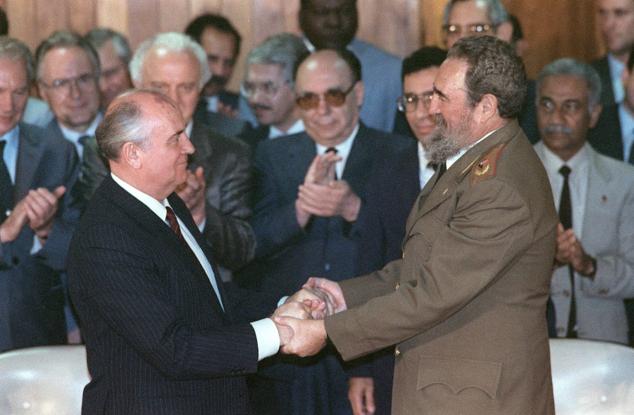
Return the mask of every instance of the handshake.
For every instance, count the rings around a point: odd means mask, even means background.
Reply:
[[[315,355],[325,346],[327,336],[324,321],[325,317],[344,310],[347,308],[339,283],[322,278],[309,278],[302,289],[287,299],[285,303],[276,309],[272,318],[277,327],[280,339],[280,349],[282,353],[296,355],[303,357]]]

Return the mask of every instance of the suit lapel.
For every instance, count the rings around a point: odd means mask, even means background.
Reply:
[[[586,146],[586,151],[588,151],[589,164],[588,169],[588,184],[586,198],[586,209],[584,209],[583,230],[594,228],[592,221],[592,210],[587,206],[601,206],[607,199],[605,191],[610,188],[609,184],[612,179],[612,175],[609,169],[603,164],[602,160],[598,157],[598,153],[589,146]],[[586,236],[589,232],[584,234]]]
[[[301,133],[298,137],[294,138],[295,145],[291,145],[287,146],[285,155],[278,162],[282,163],[280,167],[285,171],[290,172],[290,183],[293,187],[294,195],[297,191],[295,183],[303,183],[306,174],[311,163],[315,157],[316,153],[316,148],[315,144],[309,136],[305,133]]]
[[[192,275],[200,278],[204,278],[203,282],[208,288],[208,294],[212,304],[221,315],[224,313],[213,290],[205,272],[200,263],[190,250],[183,246],[182,243],[166,223],[155,214],[146,206],[122,188],[108,175],[102,185],[106,187],[106,194],[109,195],[112,203],[118,206],[129,215],[134,222],[151,235],[153,240],[156,240],[159,246],[164,247],[165,255],[170,255],[175,257],[174,259],[187,264],[187,268],[193,270]],[[180,208],[177,214],[182,221],[185,216]],[[191,227],[188,227],[192,233]]]
[[[225,307],[225,312],[228,312],[226,293],[224,289],[224,285],[220,277],[220,273],[215,263],[212,250],[202,234],[201,234],[190,213],[184,205],[181,199],[174,193],[168,197],[170,204],[174,209],[176,214],[183,222],[193,236],[206,257],[212,268],[214,278],[221,298],[221,300]],[[194,258],[195,264],[200,267],[205,277],[208,277],[197,258]],[[206,278],[210,290],[214,290],[208,278]],[[219,311],[222,311],[220,305],[216,301]],[[216,297],[214,292],[213,298]]]
[[[38,169],[43,154],[44,146],[40,143],[33,140],[20,129],[20,136],[18,146],[18,155],[16,169],[15,189],[14,193],[16,202],[22,199],[26,194],[30,188]]]

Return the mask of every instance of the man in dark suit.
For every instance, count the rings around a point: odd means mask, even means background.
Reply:
[[[432,132],[436,125],[429,108],[433,91],[433,82],[439,67],[446,57],[447,52],[435,47],[423,47],[404,59],[402,73],[403,93],[398,102],[398,109],[405,117],[417,140],[413,140],[403,149],[385,157],[373,171],[368,182],[368,190],[365,200],[365,206],[358,220],[359,254],[358,274],[366,274],[380,269],[389,262],[401,257],[407,217],[418,194],[435,172],[426,155]],[[374,355],[369,362],[349,370],[349,398],[355,415],[370,413],[388,415],[391,410],[392,380],[394,361],[392,347]]]
[[[371,274],[338,282],[314,277],[305,286],[325,289],[332,296],[334,313],[322,320],[275,319],[280,324],[289,324],[294,332],[291,343],[281,351],[307,356],[317,353],[329,339],[346,361],[396,344],[392,413],[396,415],[430,413],[449,414],[505,415],[511,413],[553,415],[554,407],[545,312],[555,248],[556,215],[547,175],[516,120],[521,108],[526,80],[522,64],[510,45],[492,36],[462,38],[450,50],[435,79],[430,112],[436,117],[437,125],[429,147],[431,161],[446,164],[446,171],[441,167],[420,194],[408,219],[402,258]]]
[[[204,51],[198,44],[182,33],[172,32],[159,34],[143,42],[138,48],[131,61],[131,73],[135,86],[156,89],[167,95],[175,101],[185,120],[187,133],[196,149],[186,183],[178,189],[179,196],[186,202],[197,224],[214,250],[214,258],[222,268],[223,279],[230,279],[230,271],[243,266],[254,257],[255,237],[247,220],[251,213],[250,203],[251,191],[251,168],[249,147],[240,140],[219,135],[209,126],[192,116],[200,96],[200,92],[210,76]]]
[[[605,107],[622,101],[624,94],[621,78],[622,72],[629,56],[630,50],[634,44],[634,0],[597,0],[598,12],[598,21],[608,54],[591,63],[600,75],[602,86],[601,104]]]
[[[283,33],[270,37],[249,52],[246,62],[246,74],[242,84],[241,91],[258,122],[258,127],[245,129],[239,137],[246,141],[254,150],[260,141],[297,133],[304,131],[303,123],[299,115],[299,110],[295,104],[295,96],[293,80],[293,73],[296,63],[308,52],[301,38],[289,33]]]
[[[0,242],[0,351],[17,348],[51,344],[62,344],[66,342],[63,291],[61,287],[60,273],[64,270],[69,241],[79,212],[71,206],[70,190],[78,173],[77,157],[73,146],[63,139],[47,135],[45,131],[29,124],[19,123],[23,113],[34,74],[32,57],[28,47],[19,41],[8,37],[0,37],[0,44],[0,128]]]
[[[207,61],[211,76],[203,87],[201,104],[197,109],[195,117],[207,123],[220,133],[229,136],[237,136],[246,126],[245,122],[238,118],[239,108],[239,95],[226,89],[227,84],[231,78],[238,57],[240,52],[241,38],[240,34],[227,18],[217,14],[205,13],[192,20],[185,29],[185,33],[201,45],[207,57]]]
[[[104,180],[86,209],[70,247],[68,271],[71,294],[82,322],[91,381],[84,389],[82,414],[249,414],[249,407],[244,374],[256,371],[258,360],[275,353],[291,334],[287,331],[279,332],[270,318],[247,323],[273,309],[276,300],[236,291],[222,283],[212,260],[212,250],[198,229],[186,206],[173,190],[187,178],[187,157],[195,151],[185,132],[185,123],[175,102],[156,91],[142,90],[124,94],[114,100],[96,134],[100,150],[109,161],[112,173]],[[284,309],[307,316],[303,305],[294,303]]]
[[[387,153],[406,145],[407,139],[365,127],[359,120],[359,111],[363,102],[364,86],[361,80],[361,64],[350,51],[321,50],[301,60],[295,76],[295,92],[306,132],[261,142],[256,153],[256,205],[252,222],[257,237],[256,254],[259,260],[255,264],[260,285],[264,289],[280,295],[295,292],[309,275],[326,274],[337,281],[356,275],[359,242],[353,237],[367,188],[367,179],[378,161]],[[291,367],[291,374],[285,373],[279,381],[277,413],[310,414],[350,414],[351,410],[347,398],[347,379],[336,355],[325,353],[314,360]]]
[[[100,110],[100,93],[98,85],[100,65],[97,53],[87,41],[75,33],[64,31],[59,31],[52,34],[39,45],[36,52],[37,64],[37,82],[40,95],[49,105],[55,118],[45,127],[50,134],[67,140],[74,145],[81,163],[78,186],[73,190],[77,198],[85,203],[90,197],[107,172],[106,168],[94,152],[96,148],[94,133],[102,117]],[[84,158],[85,153],[90,154]]]

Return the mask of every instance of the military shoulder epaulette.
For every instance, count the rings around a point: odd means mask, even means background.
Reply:
[[[472,184],[489,179],[490,178],[495,177],[496,171],[497,163],[507,143],[503,143],[494,147],[485,154],[475,163],[471,169],[470,180]]]

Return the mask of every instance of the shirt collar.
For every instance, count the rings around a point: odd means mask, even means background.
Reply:
[[[466,147],[461,149],[458,153],[450,157],[446,160],[446,168],[448,169],[457,161],[469,150],[490,136],[499,129],[496,129],[491,131],[486,134],[481,138],[475,142]]]
[[[7,142],[6,146],[13,146],[18,144],[19,134],[19,125],[16,125],[14,128],[4,134],[4,135],[0,136],[0,141],[5,141]]]
[[[302,132],[305,130],[304,124],[302,119],[300,117],[287,131],[283,131],[272,125],[270,125],[268,138],[271,139],[276,138],[282,136],[289,135]]]
[[[163,221],[165,222],[166,214],[166,206],[170,206],[168,200],[159,201],[146,193],[140,190],[129,184],[122,179],[118,177],[113,173],[111,173],[111,176],[116,183],[135,198],[146,206],[153,212]]]
[[[562,160],[559,156],[552,151],[541,141],[539,144],[543,149],[543,163],[546,170],[553,175],[558,174],[559,170],[563,165],[567,165],[573,173],[580,170],[589,164],[589,154],[587,150],[587,143],[572,157],[566,161]]]
[[[97,128],[102,119],[102,114],[98,113],[89,126],[85,131],[81,132],[76,131],[68,128],[58,122],[58,124],[65,138],[70,141],[74,143],[78,142],[80,137],[87,136],[94,136]]]
[[[334,146],[337,150],[337,155],[341,156],[345,160],[349,153],[353,143],[354,139],[356,136],[359,129],[359,124],[357,124],[348,137],[342,142]],[[318,154],[324,154],[329,147],[324,146],[320,144],[316,143],[317,151]]]

